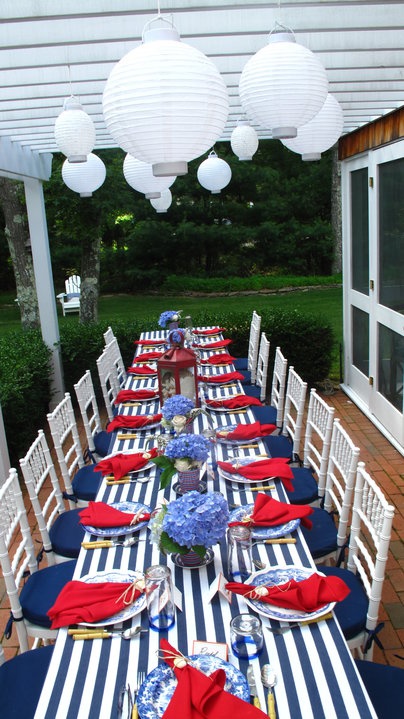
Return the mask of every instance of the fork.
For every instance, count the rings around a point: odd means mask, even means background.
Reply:
[[[131,719],[138,719],[139,716],[137,706],[137,695],[139,690],[141,686],[145,680],[145,672],[139,671],[138,670],[137,680],[137,684],[133,699],[133,707],[131,715]]]

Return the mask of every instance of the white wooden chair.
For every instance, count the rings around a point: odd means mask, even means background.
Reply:
[[[256,376],[256,371],[259,349],[259,343],[261,323],[261,316],[254,310],[252,314],[252,317],[250,325],[250,330],[248,348],[248,357],[238,358],[234,361],[235,368],[245,374],[245,380],[254,384]]]
[[[62,492],[43,430],[40,430],[36,439],[31,446],[24,458],[20,460],[20,465],[31,502],[42,540],[43,546],[38,558],[40,562],[44,552],[49,565],[78,557],[84,536],[84,530],[79,521],[79,509],[73,509],[66,511]]]
[[[13,624],[15,623],[21,651],[25,653],[29,648],[28,637],[34,637],[34,646],[38,645],[38,639],[56,639],[57,631],[50,628],[51,623],[46,612],[51,608],[64,585],[71,580],[76,564],[75,560],[38,569],[33,540],[31,535],[27,516],[16,470],[12,468],[7,479],[0,488],[0,562],[10,606],[11,614],[5,632],[5,638],[10,639]]]
[[[116,366],[111,362],[106,349],[104,351],[96,361],[97,369],[104,401],[109,420],[111,421],[114,416],[114,410],[116,409],[115,400],[121,388],[119,383]]]
[[[65,292],[57,294],[57,296],[62,306],[63,316],[70,313],[79,312],[80,310],[81,282],[81,277],[77,275],[73,275],[65,281]]]
[[[109,326],[106,331],[103,335],[105,343],[105,347],[107,345],[115,339],[115,336],[113,331],[111,327]]]
[[[105,351],[107,359],[107,363],[110,365],[111,369],[115,369],[117,379],[120,389],[124,388],[127,377],[127,374],[118,342],[115,337],[109,344],[106,345],[104,352]]]
[[[350,593],[346,599],[335,606],[335,613],[350,648],[358,653],[360,658],[372,660],[374,640],[379,642],[378,634],[383,625],[378,623],[378,618],[390,542],[395,507],[389,504],[383,493],[365,469],[365,464],[361,461],[357,467],[348,556],[346,568],[320,567],[326,574],[339,576],[349,585]]]
[[[264,438],[264,442],[269,452],[271,457],[287,457],[300,464],[300,449],[307,385],[298,374],[291,366],[288,372],[288,379],[285,398],[283,425],[281,435],[270,435]]]
[[[96,461],[108,454],[111,437],[102,427],[100,416],[93,383],[90,370],[87,370],[80,380],[74,386],[83,422],[88,444],[87,450],[92,461]]]
[[[264,423],[275,424],[277,428],[277,435],[282,428],[283,422],[284,409],[287,374],[287,360],[283,355],[279,347],[277,347],[275,353],[274,365],[272,379],[270,405],[266,405],[262,407],[252,407],[252,411],[255,419]],[[258,394],[255,388],[244,387],[245,393],[256,396],[261,396],[261,392]]]
[[[269,361],[270,343],[264,332],[262,332],[259,347],[258,357],[256,361],[256,367],[253,380],[253,371],[251,374],[251,386],[247,385],[244,386],[245,393],[250,396],[254,396],[258,398],[262,401],[264,401],[266,397],[267,378]]]

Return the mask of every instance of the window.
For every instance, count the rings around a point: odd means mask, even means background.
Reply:
[[[362,168],[351,173],[351,209],[352,265],[352,288],[368,296],[369,293],[369,241],[368,186],[368,168]]]
[[[404,313],[404,204],[403,200],[404,194],[404,159],[401,158],[390,162],[380,164],[379,170],[379,300],[381,304],[402,314]]]

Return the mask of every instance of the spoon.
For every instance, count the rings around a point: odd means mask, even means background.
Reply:
[[[270,664],[265,664],[261,670],[261,677],[262,683],[268,690],[267,700],[268,714],[269,719],[276,719],[276,714],[275,699],[273,691],[273,687],[276,683],[276,675]]]

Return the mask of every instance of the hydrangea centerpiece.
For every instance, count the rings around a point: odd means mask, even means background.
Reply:
[[[177,322],[180,318],[181,314],[181,310],[179,311],[169,310],[161,313],[158,322],[159,326],[164,329],[166,328],[168,323],[173,322]]]
[[[196,491],[191,491],[171,503],[164,505],[151,521],[151,541],[157,544],[163,552],[185,554],[192,550],[201,557],[205,556],[206,549],[219,541],[224,537],[229,517],[229,510],[227,502],[223,495],[218,492],[209,492],[203,495]]]
[[[163,418],[161,422],[162,426],[172,431],[177,435],[184,431],[185,429],[203,410],[195,407],[194,401],[183,395],[174,395],[166,399],[162,409]]]
[[[163,454],[151,460],[163,470],[160,477],[160,484],[161,488],[165,488],[175,473],[199,468],[207,460],[210,448],[210,442],[203,435],[189,434],[181,434],[168,442]]]

